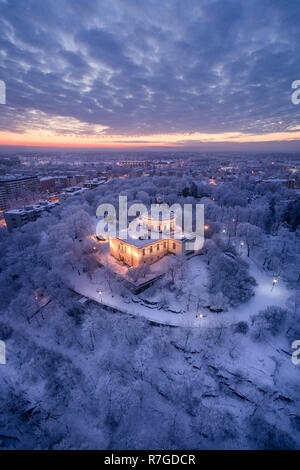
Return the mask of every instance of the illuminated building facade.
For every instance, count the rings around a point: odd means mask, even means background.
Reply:
[[[178,254],[184,254],[187,252],[186,247],[186,243],[191,238],[186,238],[182,232],[176,229],[175,215],[171,213],[170,217],[165,218],[161,216],[154,217],[147,214],[141,216],[140,223],[148,235],[135,238],[126,233],[126,238],[122,237],[122,233],[115,237],[110,239],[110,254],[117,259],[132,267],[138,267],[144,263],[151,264],[159,260],[169,253]]]

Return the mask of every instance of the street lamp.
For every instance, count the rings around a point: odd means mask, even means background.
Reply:
[[[271,291],[273,290],[275,286],[278,282],[279,278],[276,276],[274,276],[273,279]]]
[[[97,293],[101,296],[102,299],[102,291],[99,289],[97,289]]]

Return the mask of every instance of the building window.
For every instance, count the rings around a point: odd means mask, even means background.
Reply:
[[[159,244],[157,244],[157,251],[158,251],[160,247],[159,248]]]
[[[164,244],[164,248],[167,248],[167,245],[165,241]]]
[[[150,253],[154,252],[153,251],[153,247],[151,245],[150,247]]]
[[[176,249],[176,245],[173,241],[173,249]]]
[[[145,249],[143,249],[142,252],[143,256],[145,256]]]

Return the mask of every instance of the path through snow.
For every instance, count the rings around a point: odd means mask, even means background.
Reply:
[[[72,288],[78,293],[99,303],[116,309],[121,312],[132,315],[141,316],[151,321],[158,323],[172,326],[193,327],[215,327],[221,325],[228,326],[239,321],[248,321],[251,316],[271,305],[275,305],[281,307],[285,307],[287,300],[290,295],[289,291],[282,281],[277,284],[272,291],[272,277],[265,272],[260,270],[252,260],[247,259],[250,265],[249,270],[250,274],[256,279],[258,285],[255,288],[255,295],[250,301],[235,308],[231,308],[227,311],[219,314],[211,312],[207,309],[201,309],[204,317],[200,319],[195,310],[176,313],[157,308],[152,305],[147,306],[139,302],[139,297],[132,295],[132,299],[123,297],[116,292],[112,295],[108,286],[100,270],[94,280],[90,280],[84,275],[79,276],[73,275],[71,281]],[[204,264],[197,256],[188,261],[194,268],[196,273],[202,272],[203,276],[199,280],[198,294],[206,281],[203,271]],[[97,292],[101,288],[101,295]]]

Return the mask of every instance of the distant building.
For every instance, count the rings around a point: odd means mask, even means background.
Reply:
[[[117,162],[117,165],[122,166],[147,166],[148,164],[148,162],[146,161],[132,160],[129,160],[125,161],[121,161]]]
[[[43,177],[41,178],[40,179],[40,188],[42,192],[50,192],[54,191],[55,187],[55,178],[53,177]]]
[[[48,211],[55,207],[60,203],[56,202],[50,202],[42,201],[37,205],[26,206],[22,209],[15,209],[4,212],[4,216],[8,231],[11,231],[16,228],[21,227],[27,223],[36,220],[43,212]]]
[[[7,178],[0,180],[0,210],[4,210],[8,208],[10,200],[18,197],[25,191],[30,191],[34,192],[39,190],[39,180],[37,176],[31,176],[29,177],[25,177]]]
[[[55,179],[55,189],[61,189],[67,187],[69,185],[69,181],[67,176],[56,176]]]
[[[89,180],[84,183],[84,187],[90,189],[94,189],[103,184],[107,181],[103,179],[92,179],[94,180]]]
[[[77,184],[78,184],[87,180],[87,176],[85,175],[74,175],[74,178],[76,182],[74,183]]]
[[[63,202],[70,197],[83,194],[88,188],[74,187],[70,187],[72,188],[66,188],[66,190],[58,195],[58,198],[60,202]]]
[[[21,164],[19,157],[10,155],[10,156],[5,157],[1,157],[0,160],[0,165],[2,166],[13,167],[20,166],[20,162]]]
[[[294,189],[296,186],[296,181],[295,179],[285,178],[267,178],[269,179],[265,179],[261,180],[261,182],[269,184],[280,184],[284,185],[288,188],[290,189]]]

